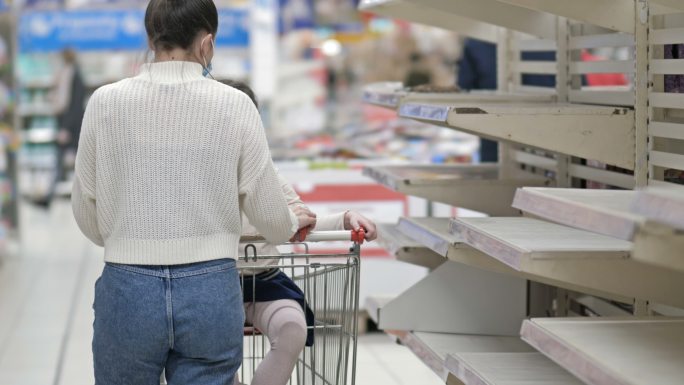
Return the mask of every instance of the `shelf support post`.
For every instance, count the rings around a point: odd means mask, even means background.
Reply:
[[[648,301],[644,300],[635,299],[633,305],[633,312],[634,316],[641,317],[651,316],[652,314],[650,307],[650,305]]]
[[[650,90],[657,93],[664,92],[664,75],[660,74],[654,74],[649,71],[648,78],[648,88],[647,92]],[[657,169],[650,163],[650,159],[647,159],[648,163],[647,168],[647,184],[652,180],[657,180],[662,181],[664,178],[663,169]],[[649,64],[651,60],[664,59],[664,45],[655,45],[648,48],[648,56]],[[655,109],[648,105],[648,125],[652,122],[663,121],[665,117],[662,109]],[[649,31],[664,27],[664,20],[665,16],[661,15],[653,16],[649,16]],[[648,135],[646,152],[648,156],[654,148],[654,139]]]
[[[649,21],[650,17],[648,0],[637,0],[635,3],[635,58],[634,62],[636,67],[634,78],[635,102],[635,166],[634,175],[636,188],[641,188],[646,186],[648,182],[649,170],[648,160],[649,146],[648,135],[649,113],[648,95],[649,93]]]
[[[499,91],[506,92],[511,92],[512,75],[512,69],[510,65],[512,52],[511,51],[512,45],[511,43],[512,33],[509,29],[499,28],[497,43],[497,87]],[[513,151],[512,144],[501,141],[499,141],[499,161],[501,178],[509,178],[514,172],[514,168],[516,164],[512,159],[512,153]]]
[[[558,102],[566,104],[569,100],[569,89],[571,85],[570,67],[569,32],[569,21],[563,17],[557,17],[557,43],[556,60],[557,64],[556,87]],[[571,187],[571,179],[569,171],[569,165],[571,161],[571,157],[557,152],[556,157],[557,161],[556,180],[557,187]]]

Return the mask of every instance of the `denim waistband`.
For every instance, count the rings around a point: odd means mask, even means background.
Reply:
[[[233,259],[219,259],[209,261],[190,264],[161,266],[133,265],[118,264],[107,262],[106,266],[135,273],[163,278],[180,278],[194,276],[232,269],[236,268],[236,261]]]

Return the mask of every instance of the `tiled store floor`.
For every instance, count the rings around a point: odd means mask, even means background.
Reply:
[[[48,211],[26,206],[22,207],[22,243],[11,247],[11,256],[0,257],[0,385],[93,385],[91,351],[93,285],[102,268],[101,250],[90,244],[80,234],[72,217],[67,201],[56,204]],[[395,344],[383,333],[361,336],[358,353],[357,385],[422,385],[441,384],[440,380],[406,348]]]

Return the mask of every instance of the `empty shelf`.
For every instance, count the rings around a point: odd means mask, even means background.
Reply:
[[[369,299],[365,306],[381,330],[392,331],[396,330],[485,335],[514,336],[518,334],[520,325],[527,315],[527,282],[520,278],[487,271],[450,261],[445,261],[425,277],[392,299],[382,298]]]
[[[488,41],[495,42],[495,32],[490,30],[494,25],[526,33],[531,35],[548,39],[556,39],[556,17],[550,14],[509,5],[496,0],[479,0],[475,2],[468,0],[363,0],[360,5],[361,10],[375,13],[386,17],[402,19],[448,29],[470,37]]]
[[[374,13],[386,17],[396,19],[400,19],[422,24],[438,27],[461,33],[468,36],[493,43],[497,41],[497,34],[498,28],[493,25],[479,22],[450,14],[441,13],[425,6],[407,1],[397,0],[364,0],[360,5],[360,10]]]
[[[408,237],[398,230],[398,225],[378,224],[378,241],[380,245],[399,260],[409,263],[433,269],[442,264],[446,259],[425,246]]]
[[[676,306],[684,306],[684,273],[641,262],[630,257],[632,243],[627,241],[530,218],[459,218],[451,221],[451,230],[469,245],[489,255],[519,271],[529,275],[529,279],[629,303],[635,298]]]
[[[636,196],[636,200],[633,205],[633,211],[649,220],[665,224],[680,230],[684,230],[684,194],[679,190],[672,190],[660,188],[650,188],[641,192]]]
[[[513,104],[491,103],[464,103],[443,105],[411,102],[402,104],[399,109],[400,116],[452,128],[479,136],[521,144],[597,161],[633,170],[635,165],[634,110],[622,107],[611,107],[561,103],[527,103]]]
[[[492,215],[517,215],[518,211],[509,206],[517,188],[525,186],[545,186],[550,183],[549,179],[532,177],[522,178],[502,178],[499,171],[499,166],[495,164],[489,165],[407,165],[373,166],[364,169],[364,174],[391,189],[407,195],[415,196],[438,202],[482,212]]]
[[[516,269],[523,270],[534,264],[538,260],[542,262],[549,260],[611,259],[616,260],[628,258],[632,244],[626,241],[529,218],[458,218],[451,221],[451,228],[454,233],[462,237],[467,244],[490,255]]]
[[[460,237],[449,232],[450,218],[400,218],[397,228],[400,232],[428,248],[437,254],[452,261],[458,262],[482,269],[498,272],[510,273],[515,272],[511,268],[481,252],[470,247],[464,243]]]
[[[500,0],[502,2],[556,15],[584,22],[613,30],[634,34],[635,32],[635,9],[630,2],[607,0],[575,0],[571,3],[565,2],[558,2],[542,0]],[[611,17],[605,17],[605,15],[611,15]]]
[[[486,90],[476,90],[453,93],[428,93],[410,92],[405,94],[401,102],[409,103],[444,104],[449,105],[463,103],[494,103],[492,104],[502,103],[506,104],[511,103],[550,103],[555,102],[556,98],[555,91],[546,93],[516,92],[488,91]]]
[[[544,188],[522,188],[517,191],[513,203],[514,207],[526,213],[565,225],[626,240],[631,240],[636,227],[643,221],[642,217],[631,212],[631,208],[637,193],[633,191],[576,189]]]
[[[644,384],[671,385],[681,384],[684,377],[684,319],[649,319],[627,318],[618,319],[594,318],[564,319],[534,319],[524,322],[521,333],[524,340],[589,385],[640,385]]]
[[[533,352],[532,348],[517,337],[507,337],[457,334],[416,332],[406,334],[401,340],[414,354],[445,381],[448,374],[446,364],[448,356],[461,353],[506,352]]]
[[[446,365],[450,373],[460,380],[465,385],[517,385],[524,384],[547,385],[579,385],[584,384],[558,365],[540,353],[535,352],[525,353],[465,353],[449,355],[446,361]]]
[[[388,82],[372,84],[365,87],[362,100],[366,103],[397,110],[402,102],[411,102],[437,104],[472,103],[476,102],[489,103],[542,103],[546,102],[550,103],[556,100],[555,93],[537,93],[488,91],[484,90],[468,91],[453,93],[432,93],[414,92],[406,91],[401,83]]]

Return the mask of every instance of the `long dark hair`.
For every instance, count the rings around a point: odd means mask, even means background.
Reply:
[[[213,0],[151,0],[148,5],[145,16],[145,27],[152,46],[155,50],[170,50],[176,48],[189,49],[200,31],[205,31],[216,36],[218,28],[218,12]]]

